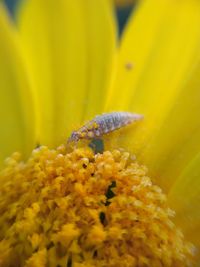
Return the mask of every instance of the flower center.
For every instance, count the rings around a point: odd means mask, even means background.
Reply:
[[[88,148],[78,148],[67,154],[64,145],[54,150],[50,150],[46,147],[41,147],[33,151],[32,155],[26,163],[21,162],[17,153],[7,160],[7,165],[1,173],[0,198],[0,266],[24,266],[28,267],[37,266],[68,266],[82,267],[87,266],[105,266],[109,267],[120,266],[132,267],[137,266],[189,266],[192,258],[192,245],[185,241],[182,233],[174,224],[171,218],[175,214],[167,205],[167,200],[161,189],[151,181],[147,174],[147,167],[139,165],[134,157],[128,153],[117,150],[96,154]]]

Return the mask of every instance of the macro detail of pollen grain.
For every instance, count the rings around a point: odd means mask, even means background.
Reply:
[[[173,223],[174,212],[167,205],[167,199],[159,187],[153,184],[147,173],[147,168],[139,164],[135,158],[128,153],[117,150],[111,151],[106,151],[102,154],[96,154],[88,148],[82,148],[76,149],[69,153],[66,152],[65,146],[61,146],[53,151],[44,146],[34,150],[27,163],[20,161],[20,156],[16,153],[6,161],[6,165],[1,173],[0,198],[0,266],[7,267],[16,267],[20,266],[33,267],[62,267],[121,266],[131,267],[138,266],[144,267],[149,266],[153,267],[168,266],[190,266],[192,259],[193,246],[185,241],[182,233]]]

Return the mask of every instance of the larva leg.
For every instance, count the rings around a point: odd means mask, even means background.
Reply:
[[[89,143],[89,147],[93,150],[95,154],[100,153],[102,154],[104,151],[104,144],[103,140],[99,138],[94,138],[96,139],[91,139],[93,140]]]

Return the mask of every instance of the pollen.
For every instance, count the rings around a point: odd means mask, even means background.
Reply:
[[[0,175],[1,182],[0,187],[0,266],[5,267],[23,266],[28,267],[64,267],[68,266],[79,267],[149,267],[175,267],[192,266],[194,246],[185,240],[182,233],[173,222],[174,212],[168,207],[167,198],[159,187],[153,183],[149,177],[147,168],[139,164],[133,155],[117,150],[96,154],[88,148],[74,149],[71,153],[66,152],[65,147],[61,146],[53,150],[43,146],[34,150],[27,162],[21,161],[18,152],[6,160],[5,166]]]
[[[96,122],[92,122],[94,123],[90,123],[92,124],[88,126],[89,131],[90,130],[97,129],[99,128],[99,124]]]

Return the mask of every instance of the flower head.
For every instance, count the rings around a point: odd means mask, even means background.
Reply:
[[[17,266],[23,266],[24,262],[26,267],[37,266],[66,266],[70,262],[75,266],[160,266],[190,266],[194,250],[192,245],[184,241],[183,234],[174,224],[171,218],[175,213],[168,208],[166,197],[158,186],[154,185],[148,176],[146,167],[139,165],[137,161],[126,152],[114,151],[106,151],[102,154],[95,155],[90,149],[77,149],[68,154],[64,145],[55,150],[49,150],[46,146],[35,149],[26,164],[22,164],[19,160],[19,156],[15,154],[8,160],[2,175],[6,181],[1,188],[0,206],[2,214],[0,235],[4,237],[0,247],[1,266],[12,266],[14,261]],[[12,190],[13,186],[17,190]]]

